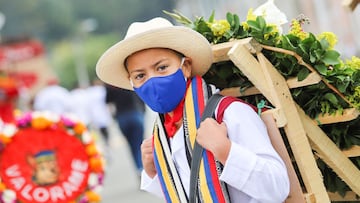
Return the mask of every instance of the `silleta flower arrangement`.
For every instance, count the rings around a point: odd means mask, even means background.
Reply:
[[[195,30],[204,36],[212,45],[250,37],[254,38],[263,47],[262,52],[285,79],[297,77],[298,81],[303,81],[314,69],[323,79],[317,84],[291,89],[291,93],[295,102],[299,104],[308,116],[314,119],[324,114],[337,115],[343,114],[345,108],[354,108],[360,111],[360,58],[354,56],[350,59],[342,59],[340,53],[334,49],[337,42],[337,36],[331,32],[324,32],[317,35],[304,31],[303,26],[311,21],[303,15],[291,20],[288,33],[284,33],[282,27],[288,22],[285,14],[280,11],[274,4],[273,0],[271,0],[255,9],[249,9],[245,22],[239,19],[238,15],[228,12],[225,19],[216,20],[214,10],[209,18],[197,17],[193,20],[176,11],[172,12],[163,11],[178,22]],[[213,63],[211,69],[204,75],[204,79],[209,83],[215,84],[220,89],[231,87],[240,87],[242,92],[253,85],[240,70],[230,61]],[[334,142],[341,149],[346,149],[356,145],[360,145],[360,116],[348,122],[320,125],[322,129]],[[332,192],[336,191],[343,195],[351,189],[319,160],[319,167],[322,171],[327,189]],[[242,98],[255,105],[265,99],[262,95],[257,95]],[[360,157],[350,158],[359,169],[360,167]]]
[[[99,193],[102,186],[104,174],[104,165],[102,157],[85,125],[70,116],[58,115],[47,112],[29,112],[21,115],[17,117],[16,123],[0,123],[0,202],[8,203],[27,202],[32,202],[36,203],[45,202],[70,202],[93,203],[100,202],[100,197]]]

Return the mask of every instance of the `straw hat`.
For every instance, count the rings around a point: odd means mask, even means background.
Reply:
[[[211,46],[204,36],[197,32],[187,27],[181,26],[175,26],[167,20],[161,17],[157,17],[145,22],[136,22],[131,24],[124,39],[111,47],[101,56],[96,66],[96,72],[99,78],[105,82],[115,86],[131,90],[133,89],[130,83],[128,73],[124,65],[126,58],[133,53],[148,48],[167,48],[175,50],[183,54],[188,57],[192,58],[192,75],[204,75],[210,67],[212,62],[212,53]]]

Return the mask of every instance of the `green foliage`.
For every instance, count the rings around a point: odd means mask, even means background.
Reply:
[[[56,43],[52,48],[53,51],[51,57],[52,67],[54,67],[55,71],[59,76],[61,80],[62,85],[69,89],[73,88],[77,83],[77,75],[75,70],[76,64],[76,58],[77,54],[75,50],[74,50],[76,45],[72,42],[68,41],[63,41],[60,43]],[[104,35],[91,35],[85,39],[81,47],[82,53],[82,57],[84,61],[90,80],[95,77],[95,67],[98,59],[104,51],[108,48],[113,44],[120,40],[116,32],[112,34]]]

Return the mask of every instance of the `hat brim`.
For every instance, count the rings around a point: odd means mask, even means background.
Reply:
[[[172,27],[166,27],[153,30],[132,36],[117,43],[108,49],[100,58],[96,66],[96,72],[99,78],[105,82],[117,87],[132,90],[133,89],[130,83],[128,73],[124,65],[124,62],[128,56],[138,51],[150,48],[168,48],[179,52],[192,59],[192,75],[202,75],[206,73],[212,64],[213,56],[210,43],[201,34],[189,28],[182,26],[174,26]]]

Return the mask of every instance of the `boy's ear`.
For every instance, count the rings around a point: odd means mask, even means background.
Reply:
[[[185,57],[185,59],[182,67],[183,73],[186,78],[190,78],[191,77],[192,67],[192,59],[188,57]]]

